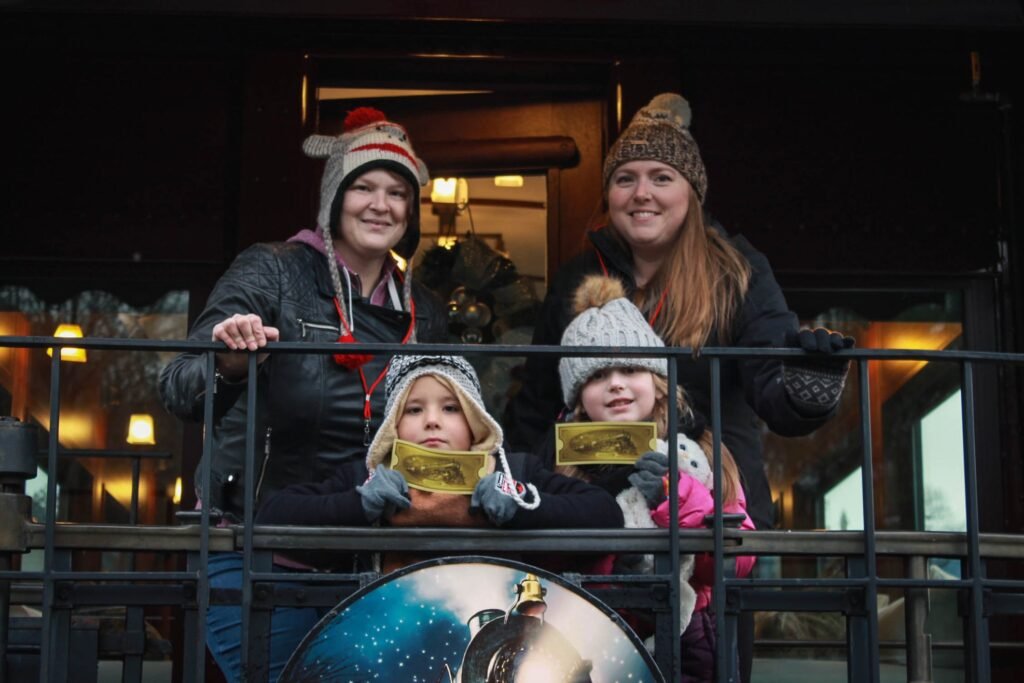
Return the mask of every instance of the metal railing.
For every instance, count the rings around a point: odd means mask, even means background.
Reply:
[[[679,554],[709,551],[716,562],[713,603],[717,616],[717,679],[738,681],[734,652],[739,614],[764,610],[838,612],[846,617],[847,680],[880,682],[880,649],[896,646],[879,640],[877,595],[881,587],[907,591],[907,680],[929,680],[931,645],[923,631],[928,588],[951,589],[964,597],[966,673],[970,681],[988,681],[991,675],[990,648],[1016,645],[990,642],[988,626],[991,616],[1024,614],[1024,580],[987,579],[985,561],[1024,561],[1024,536],[980,533],[975,443],[974,370],[976,364],[1024,365],[1024,354],[954,351],[858,350],[838,353],[858,365],[864,524],[863,532],[742,531],[725,527],[720,485],[714,486],[715,514],[710,529],[524,531],[454,528],[285,528],[254,525],[256,355],[250,353],[243,524],[214,528],[209,508],[198,513],[197,523],[174,526],[120,526],[55,522],[61,377],[59,352],[52,353],[45,525],[29,520],[21,493],[6,479],[0,498],[0,653],[7,654],[9,604],[37,600],[42,611],[39,651],[39,681],[74,680],[69,646],[74,608],[99,605],[127,607],[123,681],[142,681],[142,650],[138,643],[144,607],[164,604],[180,611],[183,627],[182,676],[185,681],[204,681],[205,614],[210,604],[242,604],[242,663],[252,680],[267,680],[267,642],[272,608],[283,605],[332,605],[377,576],[363,573],[288,574],[287,581],[304,587],[280,587],[281,575],[270,572],[274,550],[411,551],[479,554],[489,552],[596,553],[653,553],[659,559],[655,575],[571,575],[566,578],[586,587],[612,607],[650,610],[655,612],[657,661],[667,680],[678,680],[681,657],[679,642]],[[868,361],[917,360],[956,363],[961,367],[966,529],[963,533],[875,531]],[[214,354],[224,348],[216,343],[111,339],[58,339],[50,337],[0,337],[0,347],[61,347],[129,351],[189,351],[206,355],[203,463],[199,474],[202,490],[209,490],[213,432]],[[748,555],[837,556],[846,559],[845,578],[741,579],[728,576],[728,559],[741,552]],[[186,571],[72,572],[71,554],[81,549],[185,554]],[[787,358],[805,355],[794,349],[704,348],[701,355],[710,360],[714,479],[721,482],[721,364],[741,358]],[[353,344],[346,351],[382,354],[566,355],[562,347]],[[242,551],[244,559],[241,595],[211,590],[207,569],[210,552]],[[574,346],[572,356],[668,357],[669,395],[675,395],[678,359],[690,355],[689,349],[673,348],[649,351]],[[964,579],[926,579],[924,567],[928,557],[961,558]],[[678,518],[678,457],[675,441],[669,439],[670,519]],[[36,572],[10,570],[13,555],[33,549],[43,549],[43,570]],[[278,343],[268,346],[270,353],[335,353],[336,344]],[[878,556],[904,557],[906,577],[879,577]],[[678,417],[675,405],[670,406],[669,433],[677,431]]]

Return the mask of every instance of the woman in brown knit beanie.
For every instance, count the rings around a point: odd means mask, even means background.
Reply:
[[[799,329],[796,316],[790,311],[765,256],[740,235],[731,236],[708,218],[703,208],[708,192],[708,174],[690,127],[692,117],[689,103],[677,93],[659,94],[640,110],[608,151],[603,165],[603,189],[607,218],[604,225],[588,234],[591,247],[561,267],[551,283],[534,336],[534,344],[557,345],[572,318],[571,299],[585,275],[601,274],[622,280],[625,290],[666,345],[690,348],[695,354],[678,359],[678,383],[686,389],[697,417],[711,415],[710,362],[697,353],[702,347],[796,347],[811,352],[806,358],[723,360],[721,375],[722,438],[739,465],[751,517],[759,529],[773,526],[771,494],[763,467],[760,419],[773,431],[784,436],[806,435],[825,423],[834,413],[845,383],[849,362],[830,356],[831,352],[852,346],[854,340],[824,329]],[[541,446],[553,422],[566,411],[559,386],[556,357],[532,357],[527,361],[524,384],[505,415],[506,438],[516,448]]]

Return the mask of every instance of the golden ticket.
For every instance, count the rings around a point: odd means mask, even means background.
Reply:
[[[452,451],[433,449],[402,440],[396,439],[392,451],[390,467],[403,475],[410,486],[423,491],[456,494],[471,494],[479,481],[487,474],[487,452]]]
[[[641,454],[657,448],[657,430],[654,422],[578,422],[556,424],[556,465],[616,464],[634,463]]]

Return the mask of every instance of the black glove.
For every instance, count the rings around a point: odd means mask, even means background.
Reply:
[[[786,334],[786,346],[798,348],[808,352],[808,356],[784,359],[782,366],[782,379],[786,393],[798,411],[806,417],[819,417],[831,412],[838,403],[843,391],[849,367],[849,361],[831,356],[836,351],[853,348],[855,343],[853,338],[824,328],[789,330]]]
[[[503,472],[493,472],[479,481],[472,494],[470,508],[482,508],[491,522],[499,527],[511,520],[519,507],[515,499],[504,490],[505,476]],[[517,485],[513,482],[513,486]]]
[[[664,478],[668,472],[668,455],[653,451],[649,451],[640,457],[635,464],[633,473],[629,475],[628,480],[644,497],[649,507],[653,509],[666,499],[665,482]]]
[[[785,343],[787,347],[800,348],[810,353],[830,354],[836,351],[853,348],[856,341],[851,337],[845,336],[838,332],[819,327],[814,329],[803,328],[799,330],[787,330]],[[836,359],[832,359],[832,363],[843,362]]]
[[[360,494],[362,506],[366,517],[369,522],[375,522],[386,512],[388,517],[398,509],[408,509],[411,504],[408,485],[401,473],[385,467],[378,467],[364,485],[356,487],[356,491]]]

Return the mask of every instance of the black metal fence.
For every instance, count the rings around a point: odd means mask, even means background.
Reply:
[[[146,648],[145,609],[160,605],[172,609],[181,625],[181,651],[173,654],[183,681],[204,681],[205,612],[211,604],[242,604],[242,665],[252,681],[267,680],[267,640],[272,609],[284,605],[331,606],[376,578],[377,574],[314,573],[287,575],[288,587],[270,569],[275,550],[422,551],[477,555],[495,552],[584,553],[655,553],[654,575],[569,575],[565,578],[588,588],[611,607],[653,611],[657,662],[668,680],[679,680],[679,566],[681,553],[712,552],[715,564],[713,608],[718,618],[717,672],[719,681],[738,681],[735,652],[739,614],[769,610],[842,613],[846,621],[846,641],[823,644],[846,648],[848,681],[879,683],[882,648],[906,647],[907,681],[930,681],[931,650],[938,647],[964,647],[966,679],[978,683],[990,680],[992,648],[1016,648],[1020,643],[992,642],[988,630],[992,617],[1024,614],[1024,580],[986,578],[986,564],[1024,561],[1024,536],[980,532],[975,441],[975,367],[980,364],[1022,365],[1024,354],[949,351],[850,350],[839,354],[858,365],[862,455],[863,532],[743,531],[726,527],[722,513],[721,486],[714,486],[715,514],[709,529],[507,531],[458,528],[311,528],[254,526],[256,440],[252,418],[247,424],[243,523],[219,528],[208,509],[196,512],[194,520],[174,526],[113,525],[56,523],[61,373],[59,348],[64,346],[125,351],[189,351],[206,353],[207,382],[201,487],[209,491],[213,412],[215,343],[36,337],[0,337],[0,347],[53,348],[45,525],[32,521],[23,486],[30,474],[0,451],[0,678],[14,681],[13,663],[20,657],[36,658],[39,681],[95,680],[96,658],[120,659],[122,681],[142,681]],[[919,360],[957,364],[961,367],[966,533],[875,531],[868,361]],[[846,576],[839,578],[733,578],[730,559],[740,554],[845,558]],[[166,553],[185,557],[185,571],[73,571],[71,557],[78,550]],[[710,360],[715,482],[721,481],[721,364],[734,359],[800,356],[803,351],[788,349],[705,348],[701,354]],[[931,643],[924,629],[929,589],[952,589],[959,595],[965,635],[962,643]],[[561,347],[354,344],[352,352],[527,356],[565,353]],[[880,641],[877,598],[880,587],[906,591],[906,643]],[[241,551],[244,558],[242,591],[211,590],[207,569],[210,552]],[[97,606],[124,607],[122,628],[116,637],[99,635],[71,619],[74,610]],[[689,349],[649,351],[574,346],[574,356],[668,357],[669,395],[675,395],[676,365]],[[928,579],[924,568],[929,557],[959,558],[963,570],[961,580]],[[43,571],[12,571],[13,556],[36,548],[43,551]],[[271,353],[334,353],[334,344],[272,343]],[[678,513],[676,443],[670,439],[670,520]],[[879,576],[878,556],[903,558],[904,576]],[[11,604],[36,604],[39,618],[9,618]],[[249,354],[248,386],[256,387],[256,355]],[[678,416],[672,405],[668,433],[677,432]],[[255,414],[256,391],[248,392],[248,415]]]

